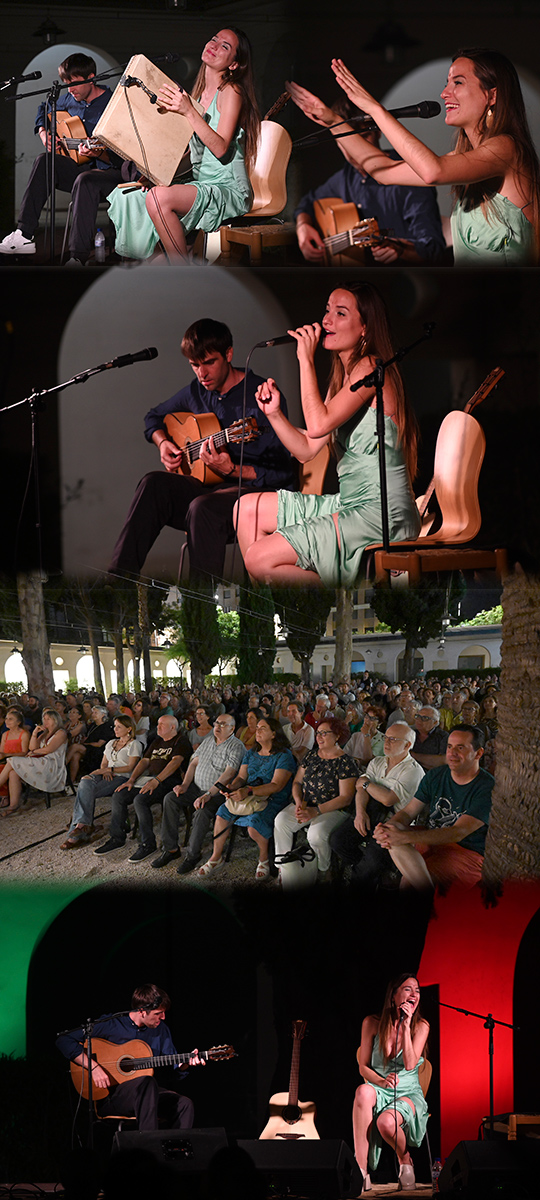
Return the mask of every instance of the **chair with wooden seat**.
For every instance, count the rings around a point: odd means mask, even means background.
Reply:
[[[248,246],[251,263],[261,262],[263,248],[293,244],[296,238],[294,223],[258,224],[261,220],[276,216],[283,211],[287,201],[286,172],[292,148],[292,141],[287,131],[276,121],[262,120],[261,125],[260,139],[255,163],[250,172],[250,179],[253,195],[253,201],[249,212],[230,224],[222,226],[220,231],[221,245],[220,261],[228,262],[231,258],[233,245]]]
[[[459,411],[448,413],[440,427],[435,451],[434,486],[442,517],[441,527],[434,533],[429,532],[431,521],[426,521],[418,539],[391,543],[387,552],[379,546],[368,547],[368,551],[374,555],[376,581],[388,581],[390,571],[408,572],[410,583],[418,583],[424,574],[430,572],[475,569],[493,569],[501,578],[508,572],[506,549],[487,549],[469,545],[479,532],[481,525],[481,515],[478,494],[478,481],[485,451],[485,435],[480,425],[472,415]]]

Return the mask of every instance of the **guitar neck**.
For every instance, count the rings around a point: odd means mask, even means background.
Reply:
[[[301,1038],[294,1037],[289,1084],[289,1106],[297,1106],[298,1102],[299,1086],[299,1072],[300,1056]]]
[[[165,1055],[154,1056],[137,1059],[130,1059],[129,1064],[130,1071],[145,1070],[149,1068],[157,1068],[163,1066],[176,1066],[184,1063],[188,1063],[194,1052],[194,1051],[180,1053],[176,1053]],[[209,1051],[198,1051],[198,1057],[206,1062],[209,1061]]]
[[[203,445],[209,438],[203,438],[192,442],[185,448],[185,452],[192,464],[200,458],[200,451]],[[220,430],[212,435],[214,446],[218,450],[228,443],[228,429]]]

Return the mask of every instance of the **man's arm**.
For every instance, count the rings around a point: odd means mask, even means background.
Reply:
[[[140,759],[128,779],[116,789],[117,791],[125,789],[132,789],[137,779],[140,775],[144,774],[148,767],[150,760],[149,756]]]
[[[184,758],[181,754],[177,754],[170,759],[166,766],[163,767],[156,776],[152,777],[148,782],[144,784],[140,790],[141,794],[152,792],[158,787],[160,783],[164,783],[169,777],[179,771]]]
[[[394,824],[390,829],[391,822],[377,827],[376,838],[380,845],[387,849],[391,849],[403,845],[412,845],[419,843],[434,846],[460,842],[484,825],[484,822],[467,814],[462,814],[452,826],[441,828],[433,828],[411,827],[402,830]],[[396,815],[401,818],[402,813]]]

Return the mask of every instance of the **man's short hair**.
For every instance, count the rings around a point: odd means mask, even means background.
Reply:
[[[68,56],[60,65],[58,69],[60,79],[65,83],[69,82],[74,78],[78,78],[87,79],[91,76],[96,74],[97,68],[95,60],[89,56],[79,52]]]
[[[416,731],[405,722],[396,721],[388,728],[387,733],[391,732],[399,728],[403,730],[403,738],[409,747],[413,746],[416,740]]]
[[[485,745],[485,737],[483,732],[479,727],[463,723],[452,728],[449,734],[467,732],[472,734],[472,745],[474,750],[484,749]]]
[[[190,326],[186,331],[181,343],[182,354],[192,362],[200,362],[207,358],[209,354],[217,352],[224,357],[233,344],[232,332],[224,323],[208,318],[203,318]]]
[[[294,699],[290,699],[287,706],[288,708],[292,706],[297,708],[299,713],[303,715],[305,710],[305,706],[299,701]]]
[[[439,711],[435,707],[430,705],[425,704],[419,706],[419,711],[425,710],[429,712],[434,720],[440,723],[440,715]]]
[[[149,985],[141,985],[135,988],[133,993],[131,1002],[132,1010],[144,1011],[148,1012],[154,1010],[158,1010],[162,1009],[166,1011],[170,1008],[170,999],[167,993],[163,989],[159,988],[154,983]]]

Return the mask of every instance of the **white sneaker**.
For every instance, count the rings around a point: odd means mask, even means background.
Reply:
[[[33,239],[27,239],[23,234],[21,230],[17,229],[6,236],[0,243],[0,253],[5,255],[34,254],[36,251],[36,246]]]
[[[414,1169],[411,1164],[402,1164],[400,1167],[399,1174],[398,1189],[403,1190],[414,1190],[416,1185],[415,1178]]]

